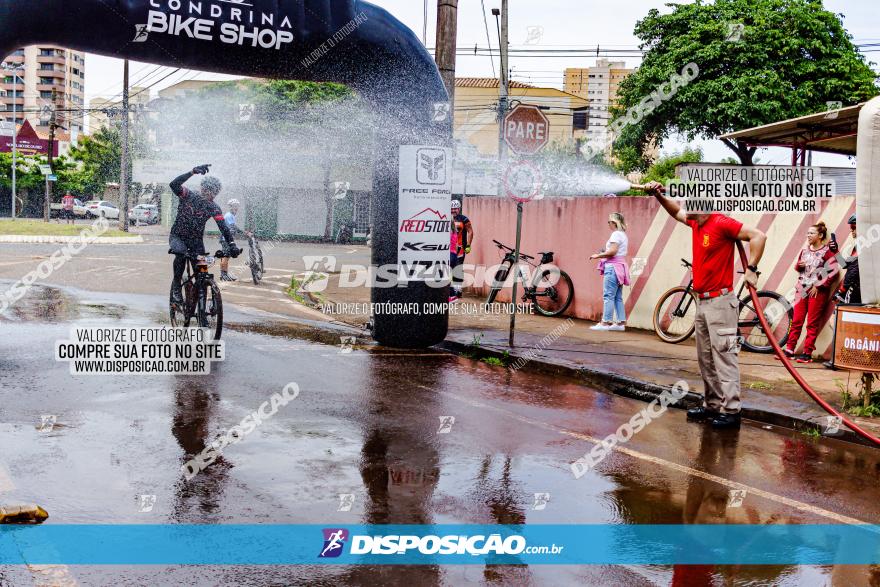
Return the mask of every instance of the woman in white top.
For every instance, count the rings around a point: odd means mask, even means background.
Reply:
[[[630,276],[626,258],[628,251],[628,240],[625,221],[623,215],[619,213],[613,213],[609,215],[608,223],[612,233],[602,252],[592,255],[590,259],[600,259],[598,270],[603,276],[603,318],[601,322],[590,328],[593,330],[624,331],[626,322],[625,309],[622,297],[623,285],[630,285]],[[617,322],[613,321],[616,313]]]

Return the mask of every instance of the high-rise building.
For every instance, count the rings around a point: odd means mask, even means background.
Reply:
[[[19,49],[6,57],[5,62],[15,68],[23,67],[23,72],[14,74],[0,69],[0,88],[3,92],[0,96],[0,120],[12,123],[13,99],[13,82],[15,82],[16,104],[16,123],[21,124],[27,118],[40,135],[48,134],[49,128],[45,113],[41,118],[41,111],[52,103],[53,91],[56,101],[58,133],[80,135],[84,129],[84,93],[85,53],[50,45],[37,45]]]
[[[634,69],[626,69],[625,62],[619,61],[610,61],[600,57],[594,67],[584,68],[566,68],[564,74],[564,90],[588,100],[590,104],[587,137],[588,141],[595,141],[607,144],[612,139],[608,134],[608,121],[610,117],[609,108],[616,103],[619,85]]]

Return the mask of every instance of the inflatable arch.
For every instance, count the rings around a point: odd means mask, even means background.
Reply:
[[[448,264],[448,231],[444,240],[439,233],[449,220],[450,197],[446,175],[451,168],[451,113],[441,105],[449,99],[434,62],[415,34],[387,12],[366,2],[351,0],[0,0],[0,55],[5,56],[25,45],[49,43],[92,53],[161,65],[256,77],[340,82],[349,86],[392,123],[377,129],[373,184],[373,266],[394,268],[393,287],[372,287],[371,300],[392,311],[374,314],[374,338],[384,345],[418,349],[444,340],[449,320],[442,304],[448,300],[448,287],[437,287],[416,272],[404,281],[396,270],[399,260],[411,268]],[[433,214],[439,221],[431,223],[409,223],[409,226],[433,226],[435,234],[399,235],[399,228],[415,209]]]
[[[856,210],[858,225],[858,236],[861,241],[859,251],[859,271],[862,302],[868,304],[876,304],[880,303],[880,239],[880,97],[875,97],[864,105],[859,114],[857,142],[857,193]]]

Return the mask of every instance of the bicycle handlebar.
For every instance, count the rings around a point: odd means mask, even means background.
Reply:
[[[503,244],[496,240],[491,241],[495,243],[498,248],[504,250],[508,251],[510,253],[514,253],[515,249],[509,247]],[[534,260],[535,257],[520,252],[519,257],[526,260]]]

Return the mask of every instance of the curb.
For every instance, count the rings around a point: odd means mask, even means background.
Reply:
[[[586,367],[576,367],[543,359],[530,359],[518,370],[571,377],[603,392],[648,402],[652,401],[672,387],[656,384],[627,376]],[[742,417],[753,421],[796,431],[817,430],[821,433],[821,427],[813,420],[744,405],[741,410]],[[476,359],[493,357],[514,362],[521,357],[515,355],[498,351],[485,347],[477,347],[454,341],[446,340],[433,347],[460,356],[466,353]],[[845,441],[874,448],[875,446],[847,428],[841,427],[840,431],[832,435],[821,434],[825,438]],[[669,407],[685,409],[702,405],[703,396],[689,391],[686,396],[674,404],[670,402]]]
[[[42,236],[36,235],[0,235],[0,243],[16,243],[39,244],[63,244],[82,241],[80,236],[58,236],[46,235]],[[141,234],[129,237],[98,237],[92,240],[90,244],[132,244],[145,242]]]

